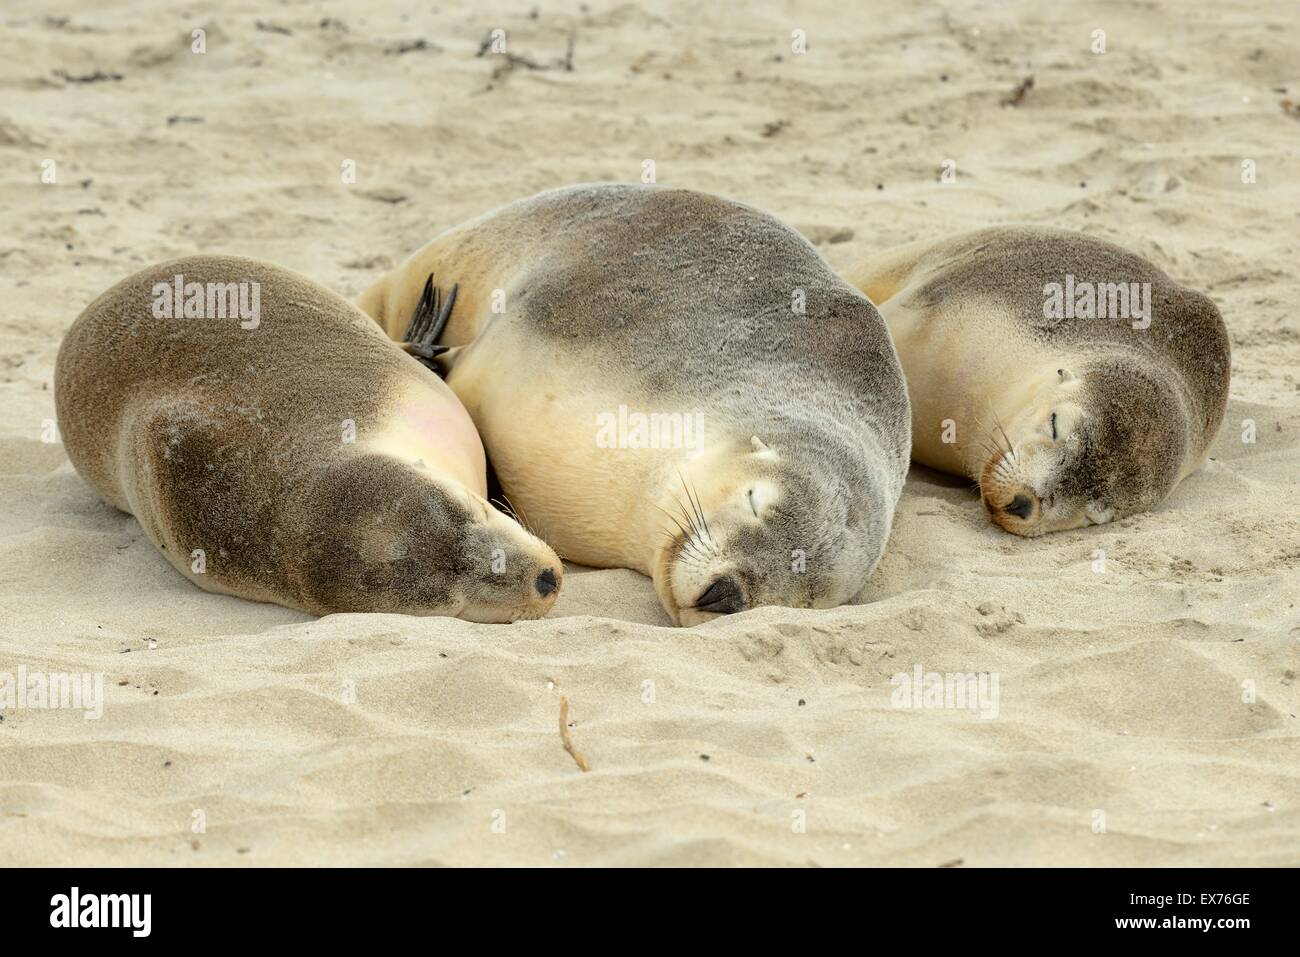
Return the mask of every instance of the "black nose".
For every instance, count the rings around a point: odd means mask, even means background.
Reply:
[[[745,606],[744,598],[738,582],[732,576],[723,576],[713,581],[696,601],[695,608],[699,610],[721,614],[730,614],[744,610]]]
[[[547,568],[538,575],[535,581],[535,586],[538,593],[543,597],[548,596],[557,590],[558,586],[555,574],[552,569]]]
[[[1026,519],[1032,511],[1033,506],[1029,498],[1024,495],[1016,495],[1010,504],[1004,507],[1004,511],[1009,514],[1014,515],[1022,519]]]

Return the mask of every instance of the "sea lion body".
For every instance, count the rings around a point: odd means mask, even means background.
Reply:
[[[599,567],[630,567],[653,577],[665,610],[680,625],[762,604],[828,608],[859,593],[883,551],[907,467],[909,417],[900,368],[880,317],[865,298],[838,278],[809,243],[769,215],[724,199],[688,190],[600,183],[559,189],[511,204],[442,234],[364,293],[359,304],[396,338],[428,275],[458,286],[458,299],[440,343],[453,347],[447,379],[477,424],[505,493],[564,558]],[[660,423],[694,425],[703,438],[687,449],[654,442],[656,414]],[[649,448],[621,425],[651,419]]]
[[[977,480],[992,521],[1008,531],[1025,535],[1097,524],[1155,507],[1203,460],[1225,413],[1231,362],[1229,339],[1220,312],[1207,297],[1178,285],[1156,266],[1119,246],[1079,233],[1036,227],[998,227],[912,244],[874,256],[846,271],[845,276],[876,303],[887,321],[907,377],[913,413],[913,457],[922,464]]]
[[[270,264],[234,257],[200,256],[159,264],[125,279],[93,301],[69,329],[56,360],[55,395],[61,436],[74,467],[106,502],[133,515],[175,568],[205,590],[294,607],[317,615],[343,610],[455,615],[493,622],[541,615],[555,599],[537,594],[532,583],[543,568],[558,576],[561,567],[549,548],[487,505],[483,448],[465,410],[442,382],[390,343],[356,307],[308,279]]]

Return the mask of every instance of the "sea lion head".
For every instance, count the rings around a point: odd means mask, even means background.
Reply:
[[[1168,373],[1136,356],[1113,356],[1078,367],[1078,373],[1062,366],[1037,390],[1022,412],[988,436],[990,454],[980,472],[980,494],[993,522],[1008,532],[1028,537],[1105,522],[1152,508],[1167,496],[1179,478],[1189,439],[1189,418]]]
[[[476,622],[499,623],[543,617],[553,605],[562,581],[562,564],[550,547],[477,495],[445,475],[381,453],[355,453],[335,459],[316,484],[310,497],[308,511],[315,530],[301,583],[308,605],[335,611],[388,611],[419,615],[449,615]]]
[[[769,436],[770,445],[755,436],[744,443],[725,444],[686,461],[666,483],[668,489],[659,507],[663,534],[652,564],[652,577],[661,603],[675,624],[687,626],[762,605],[827,609],[845,603],[858,594],[880,558],[892,519],[892,499],[884,493],[884,480],[872,473],[865,457],[846,443],[817,443],[802,435]]]

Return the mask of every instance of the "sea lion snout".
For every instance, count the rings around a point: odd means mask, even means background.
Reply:
[[[746,602],[740,584],[734,576],[725,575],[715,579],[696,601],[694,608],[701,611],[719,614],[731,614],[746,610]]]
[[[675,624],[687,627],[766,606],[827,609],[844,603],[860,591],[879,559],[892,511],[888,493],[878,491],[878,480],[864,468],[861,481],[852,484],[822,471],[816,449],[806,449],[795,435],[782,435],[753,452],[749,443],[686,461],[684,471],[672,470],[658,511],[671,521],[647,565],[663,607]]]
[[[502,622],[545,617],[553,606],[563,585],[563,566],[558,556],[548,545],[504,513],[481,499],[474,498],[478,519],[463,528],[459,559],[466,604],[459,617],[480,622]]]
[[[1011,502],[1003,507],[1003,511],[1022,519],[1027,519],[1032,512],[1034,507],[1033,501],[1027,496],[1023,494],[1019,494],[1013,497]]]
[[[550,568],[546,568],[535,578],[535,587],[540,596],[544,598],[558,590],[559,586],[556,574],[554,570]]]

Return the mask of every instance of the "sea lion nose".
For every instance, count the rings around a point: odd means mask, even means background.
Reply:
[[[745,603],[742,591],[736,579],[731,576],[723,576],[714,580],[706,590],[697,599],[695,606],[698,610],[720,614],[736,613],[745,609]]]
[[[1033,507],[1031,500],[1026,495],[1016,495],[1010,504],[1004,507],[1004,511],[1009,514],[1014,515],[1022,519],[1026,519],[1032,511]]]
[[[542,571],[537,577],[535,581],[535,587],[537,591],[542,597],[546,597],[550,595],[558,589],[557,579],[553,569],[547,568]]]

